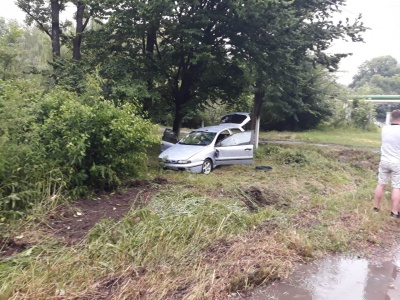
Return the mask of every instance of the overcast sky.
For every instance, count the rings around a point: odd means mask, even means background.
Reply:
[[[352,80],[352,78],[357,72],[358,67],[364,62],[380,56],[390,55],[396,59],[400,64],[400,20],[399,16],[400,10],[400,0],[347,0],[341,16],[341,18],[349,17],[350,20],[354,19],[360,12],[365,26],[371,29],[363,34],[364,43],[348,43],[339,41],[334,44],[331,50],[333,52],[352,52],[353,55],[342,60],[340,66],[340,71],[337,75],[340,83],[349,84]]]
[[[342,59],[339,72],[337,74],[339,83],[349,84],[361,64],[366,61],[379,56],[392,55],[400,64],[400,17],[397,16],[400,12],[400,0],[346,0],[347,5],[343,9],[343,11],[339,18],[344,20],[347,16],[351,20],[355,19],[360,12],[362,15],[365,26],[371,28],[363,36],[366,43],[357,43],[336,41],[329,52],[335,53],[339,52],[344,53],[350,52],[354,54],[348,58]],[[24,14],[14,5],[15,0],[0,0],[0,16],[10,19],[14,18],[22,22],[24,18]]]

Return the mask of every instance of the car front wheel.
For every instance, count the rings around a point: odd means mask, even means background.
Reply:
[[[209,174],[212,170],[212,161],[209,159],[205,159],[202,165],[202,173],[205,174]]]

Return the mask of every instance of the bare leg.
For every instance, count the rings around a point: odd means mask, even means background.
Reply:
[[[400,202],[400,189],[398,188],[393,188],[392,191],[392,211],[395,215],[396,214],[398,213],[398,209]]]
[[[386,185],[384,184],[378,184],[375,190],[374,199],[374,207],[380,209],[380,204],[383,196],[384,190]],[[398,202],[397,204],[396,208],[398,206]],[[396,211],[397,213],[397,208]],[[400,197],[400,194],[399,195]]]

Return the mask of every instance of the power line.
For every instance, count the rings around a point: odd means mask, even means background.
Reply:
[[[342,8],[342,10],[349,12],[351,14],[352,14],[356,16],[360,15],[358,14],[353,12],[345,8]],[[337,4],[329,0],[326,1],[332,4],[332,5],[336,5]]]

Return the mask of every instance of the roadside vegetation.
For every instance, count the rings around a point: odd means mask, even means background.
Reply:
[[[326,147],[302,144],[290,145],[263,143],[256,152],[255,166],[272,166],[271,171],[257,171],[253,166],[228,166],[215,169],[209,176],[160,169],[156,161],[158,147],[149,150],[148,179],[164,177],[166,184],[151,183],[152,196],[144,205],[133,207],[119,220],[104,219],[96,224],[78,244],[68,246],[60,236],[49,233],[45,226],[47,216],[52,213],[38,210],[27,218],[7,224],[7,238],[24,239],[29,247],[23,251],[2,259],[0,271],[1,291],[4,299],[45,299],[52,296],[61,299],[92,299],[106,296],[112,299],[139,299],[144,298],[203,299],[226,298],[229,294],[287,276],[296,262],[302,262],[332,253],[352,253],[365,256],[391,245],[381,233],[390,230],[397,231],[398,224],[389,217],[389,201],[384,201],[382,213],[373,213],[371,203],[379,155],[370,148],[370,139],[366,136],[366,148],[357,148],[336,146]]]
[[[398,223],[389,217],[389,200],[383,203],[381,213],[372,213],[371,204],[377,168],[380,131],[374,124],[377,113],[375,107],[362,101],[351,101],[351,94],[364,92],[376,82],[375,90],[393,93],[399,71],[397,61],[387,57],[364,64],[355,80],[355,91],[338,84],[333,74],[342,58],[349,54],[326,51],[337,38],[361,43],[365,28],[360,17],[340,21],[334,17],[345,3],[341,0],[319,1],[204,1],[124,0],[100,2],[18,0],[17,5],[27,14],[26,25],[0,18],[0,299],[220,299],[287,276],[295,264],[333,253],[369,255],[390,247],[397,239]],[[260,117],[260,147],[256,150],[253,165],[219,167],[208,176],[164,170],[157,161],[162,127],[171,127],[178,137],[182,127],[193,128],[217,123],[222,115],[234,111],[249,111],[255,120]],[[75,20],[59,23],[59,15],[67,5],[76,6]],[[375,70],[383,70],[385,74],[368,75]],[[385,115],[388,107],[380,107],[380,115]]]
[[[297,132],[288,132],[270,131],[261,133],[259,138],[269,140],[287,140],[315,143],[361,147],[379,148],[381,143],[381,129],[377,126],[368,132],[359,128],[335,128],[316,130]]]

